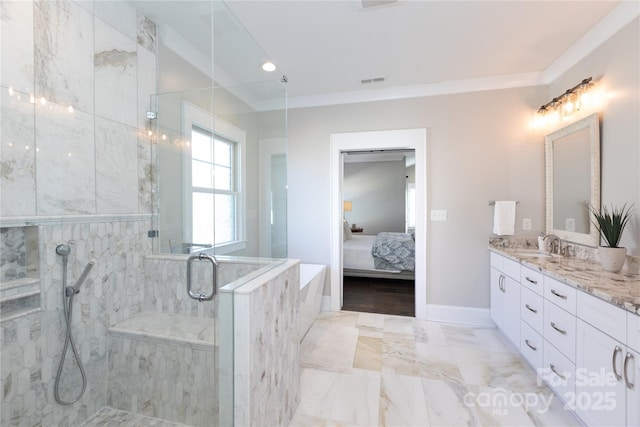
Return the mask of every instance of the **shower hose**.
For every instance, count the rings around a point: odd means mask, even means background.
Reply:
[[[62,405],[69,405],[78,401],[83,395],[86,389],[87,384],[87,380],[84,368],[76,347],[74,341],[71,329],[71,322],[74,296],[79,292],[79,286],[86,277],[93,266],[93,262],[88,264],[75,287],[67,286],[67,265],[69,249],[68,245],[60,245],[55,251],[63,257],[63,296],[64,314],[66,326],[66,334],[64,346],[59,366],[57,372],[54,389],[54,395],[56,402]],[[76,398],[70,401],[61,400],[59,393],[59,385],[64,364],[69,344],[71,344],[71,348],[82,377],[82,389]]]

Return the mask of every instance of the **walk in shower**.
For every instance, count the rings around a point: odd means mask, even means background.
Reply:
[[[286,207],[286,78],[280,69],[267,73],[260,66],[270,59],[222,1],[200,0],[161,1],[145,0],[72,1],[3,0],[0,4],[0,56],[3,66],[0,78],[2,185],[0,189],[0,388],[3,392],[0,410],[0,425],[145,425],[147,416],[191,426],[284,425],[290,420],[299,397],[298,262],[287,260]]]
[[[201,327],[206,330],[213,328],[213,346],[202,351],[201,377],[208,377],[204,384],[195,377],[192,382],[191,400],[206,394],[206,399],[188,410],[199,412],[200,419],[196,421],[170,416],[166,419],[200,425],[213,418],[221,425],[256,423],[259,410],[249,408],[248,402],[261,406],[251,394],[255,384],[238,383],[250,378],[251,352],[255,353],[252,332],[256,321],[238,309],[240,303],[246,311],[255,291],[262,287],[267,272],[286,263],[286,89],[287,79],[281,71],[265,72],[261,65],[270,59],[236,19],[225,4],[219,1],[183,1],[179,2],[133,2],[157,28],[157,93],[150,98],[147,133],[150,165],[150,201],[153,211],[151,236],[153,255],[149,260],[159,269],[167,268],[186,272],[188,289],[177,289],[200,301],[185,302],[180,310],[168,307],[169,313],[206,319]],[[282,313],[263,313],[273,319],[294,309],[279,309]],[[191,372],[190,367],[177,366],[175,370]],[[285,338],[280,349],[290,347]],[[211,412],[204,411],[208,399]],[[183,317],[187,330],[191,322]],[[259,298],[268,304],[268,298],[264,295]],[[158,283],[163,283],[165,278],[157,276]]]

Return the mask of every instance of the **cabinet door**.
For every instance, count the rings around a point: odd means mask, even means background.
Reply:
[[[500,272],[494,268],[491,268],[490,279],[491,291],[490,289],[491,307],[490,312],[492,320],[494,321],[499,329],[503,329],[504,295],[502,288],[504,277]]]
[[[640,353],[627,348],[627,353],[625,356],[624,379],[626,388],[627,406],[627,426],[640,426],[640,383]]]
[[[626,388],[623,376],[623,364],[625,353],[624,345],[597,329],[582,320],[578,320],[577,330],[576,385],[575,405],[577,413],[588,426],[624,426],[626,422]]]
[[[520,290],[521,284],[507,275],[503,281],[504,297],[504,305],[503,330],[506,335],[516,347],[520,348],[520,325],[521,321]]]

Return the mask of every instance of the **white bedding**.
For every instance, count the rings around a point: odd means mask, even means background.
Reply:
[[[395,272],[399,272],[399,270],[382,270],[374,268],[374,259],[371,253],[372,246],[377,236],[373,235],[369,235],[353,234],[351,238],[343,242],[343,268],[348,269],[375,271],[391,273]]]

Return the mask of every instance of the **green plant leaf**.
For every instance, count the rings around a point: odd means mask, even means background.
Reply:
[[[612,205],[610,209],[604,206],[600,212],[592,208],[590,208],[594,218],[592,222],[609,247],[618,247],[623,232],[628,222],[633,214],[633,204],[628,206],[626,203],[619,209]]]

